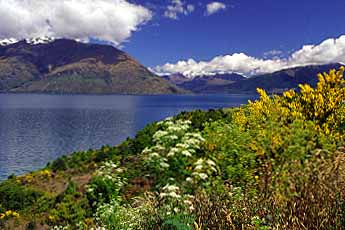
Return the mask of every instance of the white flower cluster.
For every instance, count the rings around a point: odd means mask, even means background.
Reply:
[[[121,168],[117,165],[111,161],[107,162],[106,162],[96,171],[95,175],[100,176],[115,183],[119,183],[119,186],[123,186],[123,177],[120,175],[126,170],[123,168]]]
[[[164,130],[160,130],[156,132],[153,136],[153,140],[157,143],[165,144],[176,141],[190,128],[191,121],[187,120],[178,120],[174,122],[171,118],[167,119],[163,121],[157,123],[162,126]]]
[[[182,194],[180,187],[179,187],[175,184],[166,184],[161,190],[159,197],[164,205],[164,209],[166,210],[166,215],[169,215],[173,213],[186,212],[191,212],[195,209],[194,208],[193,204],[194,196],[186,194]]]
[[[179,186],[173,185],[168,184],[166,185],[162,188],[162,192],[159,194],[160,198],[169,197],[176,198],[180,198],[181,196],[180,194],[179,196],[180,190]]]
[[[90,230],[108,230],[103,226],[97,226],[94,228],[90,228]]]
[[[110,203],[101,205],[98,207],[95,215],[95,219],[99,226],[95,230],[115,229],[119,229],[134,230],[141,229],[142,225],[145,221],[145,217],[144,213],[148,210],[146,206],[140,206],[135,208],[130,206],[121,206],[117,200],[112,200]]]
[[[200,148],[200,145],[204,140],[200,133],[193,133],[188,131],[191,127],[191,121],[187,120],[180,120],[174,121],[170,118],[163,121],[157,123],[162,126],[162,130],[158,130],[153,136],[153,140],[155,145],[150,148],[145,148],[142,153],[147,156],[148,161],[155,164],[160,167],[162,171],[170,167],[169,160],[173,159],[180,156],[190,158],[195,154],[196,150]]]
[[[50,229],[52,230],[68,230],[71,228],[68,226],[54,226],[54,227]]]
[[[95,173],[96,176],[100,176],[103,180],[111,181],[114,185],[117,191],[121,191],[119,190],[125,185],[126,181],[122,174],[125,170],[124,168],[121,168],[116,165],[118,164],[116,164],[111,161],[107,162],[106,162],[101,166],[99,168]],[[87,187],[87,192],[93,192],[96,188],[91,185]]]
[[[217,173],[216,164],[215,162],[209,159],[205,159],[199,158],[194,164],[193,172],[191,177],[186,178],[186,181],[189,182],[197,182],[201,180],[205,181],[206,180],[210,177],[209,176],[215,173]]]

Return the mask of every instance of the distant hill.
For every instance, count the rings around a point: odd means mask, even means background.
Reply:
[[[200,76],[196,76],[192,78],[185,76],[182,74],[174,74],[167,76],[163,76],[163,78],[175,84],[179,87],[186,90],[191,91],[195,93],[213,93],[213,88],[217,88],[218,86],[229,85],[227,84],[232,84],[235,82],[246,79],[245,77],[239,74],[235,73],[227,73],[223,74],[208,75]]]
[[[78,42],[73,40],[61,39],[54,40],[45,38],[46,39],[35,39],[19,41],[8,41],[0,43],[0,92],[36,92],[59,93],[95,93],[146,94],[168,94],[182,92],[176,86],[155,75],[127,54],[109,45],[87,44]]]
[[[164,77],[166,79],[182,88],[190,90],[196,93],[255,93],[257,88],[262,88],[271,93],[280,93],[288,89],[297,89],[299,84],[308,84],[315,86],[318,80],[317,75],[319,73],[327,72],[331,69],[339,69],[342,64],[336,63],[333,64],[304,66],[292,68],[284,69],[273,73],[258,75],[247,78],[237,74],[224,75],[204,76],[197,77],[194,79],[190,79],[186,81],[181,81],[182,77],[180,75],[177,82],[174,76]]]
[[[320,73],[327,72],[331,69],[339,69],[342,64],[336,63],[333,64],[304,66],[292,68],[284,69],[273,73],[254,76],[228,85],[223,86],[219,89],[229,93],[244,92],[249,92],[247,93],[255,92],[257,88],[262,88],[271,93],[280,93],[288,89],[297,89],[299,84],[309,84],[315,86],[318,81],[317,74]]]

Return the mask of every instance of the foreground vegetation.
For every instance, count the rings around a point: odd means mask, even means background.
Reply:
[[[117,147],[106,146],[101,149],[75,153],[58,159],[43,169],[23,176],[12,176],[0,185],[0,228],[11,229],[183,229],[345,229],[345,223],[345,103],[345,82],[343,76],[344,68],[319,75],[318,86],[301,85],[298,92],[291,90],[279,96],[269,96],[259,88],[260,99],[240,108],[205,111],[186,112],[160,122],[151,124],[138,133],[134,139],[128,139]]]

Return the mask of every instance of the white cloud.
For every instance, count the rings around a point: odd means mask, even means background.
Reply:
[[[138,27],[151,19],[152,15],[151,11],[142,6],[130,3],[125,0],[50,0],[0,0],[0,39],[7,38],[23,39],[26,38],[46,36],[61,37],[86,40],[91,37],[97,38],[97,39],[110,41],[116,45],[119,45],[128,39],[134,31],[138,30]]]
[[[275,59],[279,58],[284,54],[283,51],[279,50],[271,50],[263,53],[264,58],[271,58]]]
[[[332,39],[334,38],[327,39],[317,45],[305,45],[299,50],[293,53],[287,58],[282,58],[264,59],[253,57],[243,53],[238,53],[216,57],[209,61],[200,61],[198,62],[192,59],[184,61],[179,61],[174,64],[168,63],[162,66],[157,66],[151,69],[159,74],[183,73],[183,74],[191,77],[199,75],[207,75],[222,72],[237,72],[249,75],[268,73],[283,69],[297,66],[301,66],[319,64],[326,64],[340,62],[345,64],[345,35],[343,35],[338,38]]]
[[[167,8],[164,13],[164,16],[168,18],[176,20],[180,17],[178,17],[179,14],[186,15],[187,15],[193,12],[195,9],[194,5],[190,4],[188,4],[186,5],[183,1],[179,0],[172,0],[171,3],[171,5],[168,5]]]
[[[206,10],[206,15],[211,15],[216,13],[222,10],[225,10],[226,9],[226,5],[224,3],[218,2],[212,2],[208,4],[207,3]]]

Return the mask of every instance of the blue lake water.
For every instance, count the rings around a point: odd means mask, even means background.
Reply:
[[[47,163],[62,155],[75,151],[101,147],[103,145],[116,145],[128,137],[134,136],[137,131],[141,129],[147,124],[177,114],[182,111],[188,111],[198,109],[206,110],[211,108],[232,107],[247,103],[248,99],[255,99],[253,95],[188,95],[133,96],[121,95],[54,95],[32,94],[0,94],[0,181],[5,179],[12,174],[18,175],[44,167]]]

